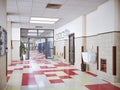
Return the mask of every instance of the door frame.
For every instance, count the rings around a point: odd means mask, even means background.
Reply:
[[[69,34],[69,62],[70,64],[74,65],[75,61],[75,34],[73,33],[71,34]],[[70,41],[72,36],[73,38],[73,49],[72,47],[73,53],[73,63],[71,63],[71,59],[70,58],[71,58],[70,53],[71,49],[70,51],[71,47],[70,49]]]

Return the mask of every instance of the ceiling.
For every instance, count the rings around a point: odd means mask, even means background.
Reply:
[[[7,13],[8,21],[11,21],[13,26],[13,27],[28,28],[36,28],[34,27],[45,29],[55,29],[60,27],[82,15],[88,14],[89,13],[97,8],[98,6],[107,1],[108,0],[7,0]],[[40,17],[55,18],[59,18],[60,20],[54,24],[33,24],[29,23],[30,21],[30,17],[32,17],[32,16],[36,17]],[[58,4],[63,5],[58,9],[54,9],[46,8],[46,7],[48,3],[53,4]]]

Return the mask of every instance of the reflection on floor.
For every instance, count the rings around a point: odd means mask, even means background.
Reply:
[[[89,72],[82,72],[78,69],[76,68],[72,65],[64,63],[60,61],[56,61],[48,60],[45,59],[44,55],[40,54],[37,52],[31,52],[31,56],[30,60],[22,61],[13,61],[11,65],[10,65],[8,69],[7,86],[7,90],[120,90],[120,84],[113,85],[103,80],[98,78],[97,75],[94,74]]]

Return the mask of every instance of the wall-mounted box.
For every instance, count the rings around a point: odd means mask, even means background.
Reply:
[[[101,59],[101,66],[100,64],[101,68],[100,67],[101,71],[106,72],[107,68],[107,66],[106,59]]]

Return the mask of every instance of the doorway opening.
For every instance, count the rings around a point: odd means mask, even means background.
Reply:
[[[69,63],[73,65],[74,65],[75,61],[75,45],[74,34],[75,33],[69,35]]]
[[[52,29],[53,30],[49,29],[22,29],[20,30],[21,36],[21,38],[20,39],[22,43],[24,43],[25,46],[27,51],[26,55],[26,59],[29,59],[30,57],[30,51],[35,50],[37,50],[41,53],[45,55],[46,59],[52,59],[53,57],[53,48],[54,44],[53,42],[54,38],[53,34],[54,36],[54,30]],[[20,55],[22,58],[21,54],[20,52]]]

